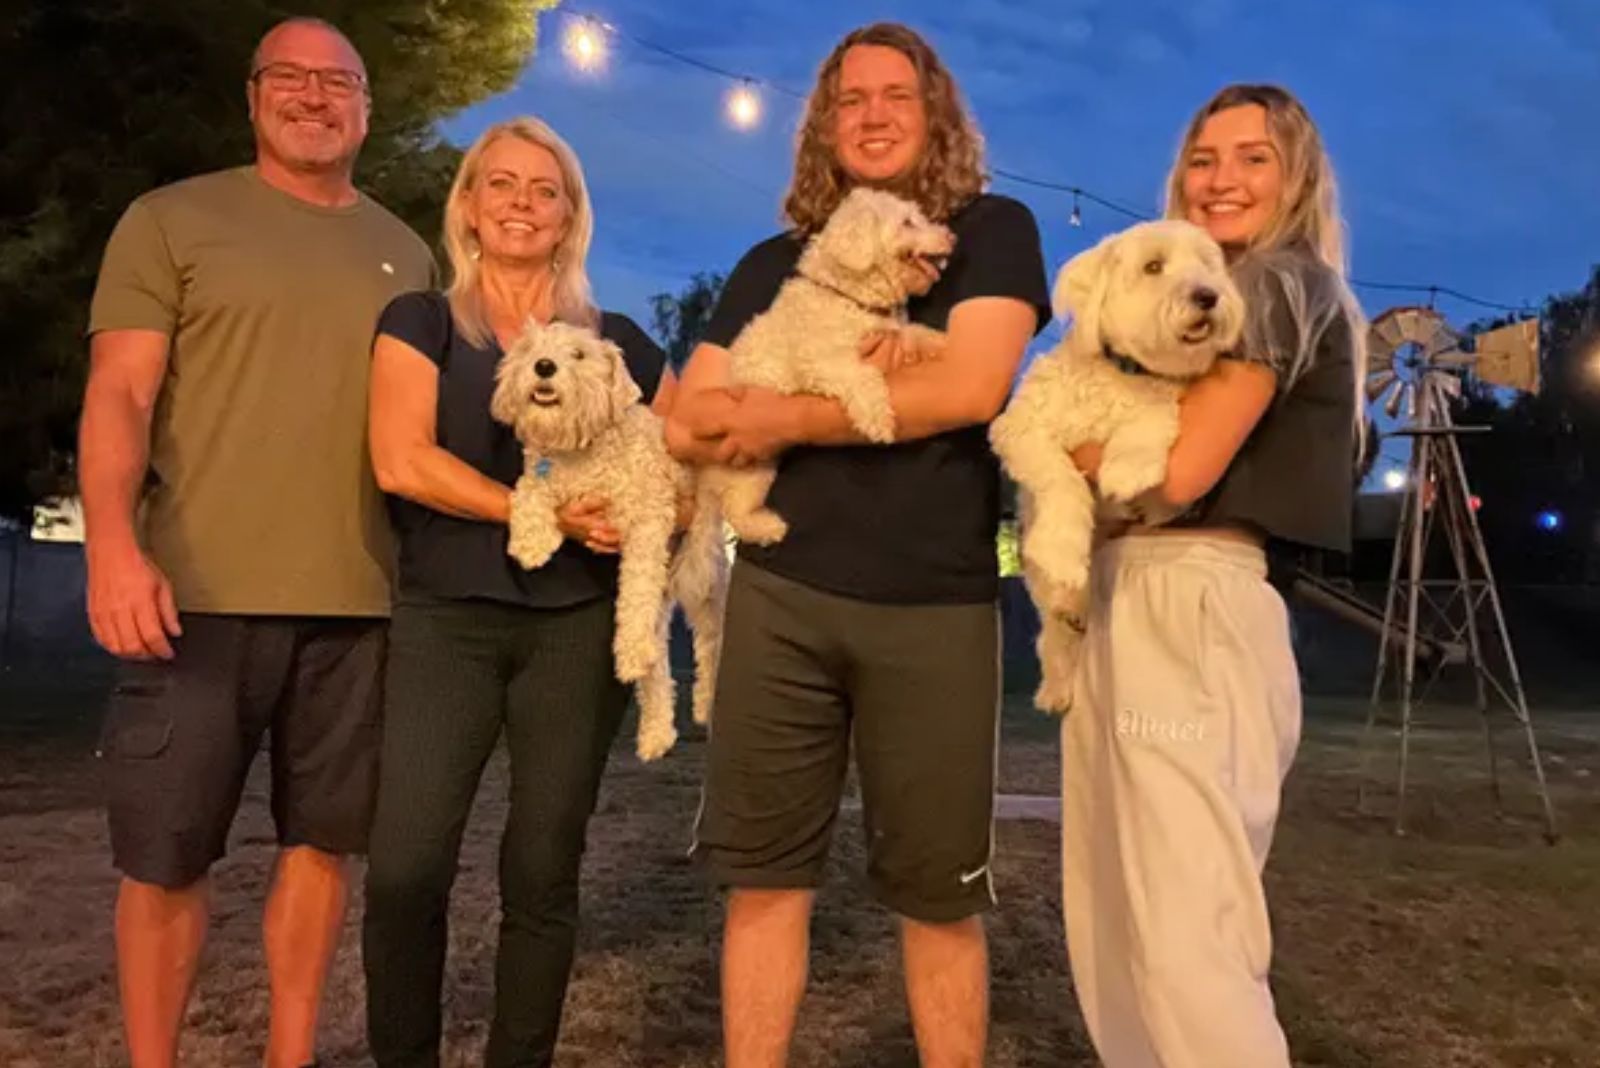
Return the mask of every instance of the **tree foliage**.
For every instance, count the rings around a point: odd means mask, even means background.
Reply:
[[[364,56],[373,86],[373,124],[358,171],[357,182],[433,241],[457,153],[437,136],[437,121],[510,85],[535,46],[538,14],[555,0],[302,0],[289,7],[265,0],[198,3],[193,0],[14,0],[0,29],[0,68],[6,71],[6,90],[0,100],[0,322],[8,350],[0,361],[0,515],[19,516],[69,482],[75,424],[86,366],[84,334],[88,302],[105,240],[127,203],[148,189],[189,176],[250,161],[254,148],[243,95],[253,44],[270,25],[289,15],[321,16],[346,31]]]
[[[1470,485],[1483,502],[1479,515],[1496,568],[1509,579],[1535,581],[1600,581],[1600,552],[1595,540],[1600,529],[1600,265],[1596,265],[1583,288],[1546,299],[1540,315],[1541,391],[1507,398],[1471,379],[1456,412],[1458,422],[1489,425],[1493,432],[1459,438]],[[1536,517],[1547,510],[1560,516],[1560,529],[1549,531],[1539,528]],[[1474,325],[1479,330],[1505,324],[1504,319]]]
[[[653,330],[664,346],[671,366],[680,372],[709,322],[726,280],[723,274],[713,272],[694,274],[683,290],[676,294],[658,293],[650,298]]]

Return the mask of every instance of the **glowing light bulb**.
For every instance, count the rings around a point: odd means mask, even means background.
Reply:
[[[586,72],[596,70],[604,65],[607,51],[604,27],[587,17],[570,22],[563,43],[563,50],[573,64],[579,69]]]
[[[761,98],[751,83],[746,82],[731,89],[726,98],[726,111],[729,121],[737,128],[744,130],[752,129],[760,122],[762,115],[762,105]]]

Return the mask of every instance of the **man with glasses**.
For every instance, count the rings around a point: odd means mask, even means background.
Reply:
[[[270,30],[257,47],[246,90],[257,150],[254,165],[193,178],[146,194],[130,205],[109,241],[91,310],[91,366],[81,430],[80,477],[86,512],[90,623],[99,643],[122,660],[103,735],[113,860],[123,874],[116,910],[116,939],[126,1039],[133,1068],[170,1068],[207,928],[210,866],[221,857],[253,757],[270,736],[272,812],[280,848],[263,921],[273,1009],[265,1063],[271,1068],[312,1064],[322,987],[340,935],[347,893],[346,856],[364,850],[373,800],[391,544],[364,439],[369,350],[377,315],[395,294],[432,284],[433,258],[419,237],[351,184],[354,161],[367,132],[370,103],[362,59],[338,29],[317,20],[293,19]]]

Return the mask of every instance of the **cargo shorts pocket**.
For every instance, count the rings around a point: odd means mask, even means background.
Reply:
[[[173,732],[173,715],[168,696],[173,681],[170,665],[126,664],[119,669],[118,679],[113,689],[102,729],[98,753],[104,758],[141,760],[159,757],[170,745]]]

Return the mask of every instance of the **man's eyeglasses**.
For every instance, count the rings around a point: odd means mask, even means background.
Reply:
[[[280,92],[300,92],[308,87],[312,78],[316,78],[323,91],[333,97],[350,97],[365,91],[367,84],[366,78],[357,71],[341,68],[308,68],[292,63],[270,63],[253,72],[250,79]]]

